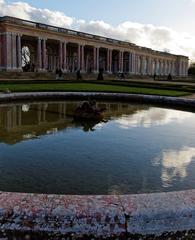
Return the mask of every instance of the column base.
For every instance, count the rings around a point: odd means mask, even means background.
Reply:
[[[45,69],[37,69],[37,72],[42,73],[44,73],[49,72]]]
[[[12,73],[17,72],[23,72],[22,68],[13,68],[9,67],[9,68],[4,67],[0,67],[0,71],[3,72],[14,72]]]

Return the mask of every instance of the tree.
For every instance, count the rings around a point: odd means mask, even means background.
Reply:
[[[188,73],[190,75],[195,75],[195,62],[193,63],[191,63],[189,68]]]

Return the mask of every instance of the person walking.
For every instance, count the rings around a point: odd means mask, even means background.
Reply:
[[[154,73],[153,78],[154,82],[155,81],[157,76],[156,73]]]
[[[81,70],[77,70],[76,74],[77,78],[77,80],[82,80],[82,77],[80,71]]]

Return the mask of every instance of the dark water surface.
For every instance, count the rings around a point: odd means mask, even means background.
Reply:
[[[0,190],[4,191],[69,194],[116,194],[142,193],[181,190],[195,188],[195,113],[161,108],[145,105],[118,103],[98,103],[98,105],[107,107],[104,117],[105,122],[73,122],[72,113],[78,103],[74,102],[39,102],[41,103],[0,105]]]

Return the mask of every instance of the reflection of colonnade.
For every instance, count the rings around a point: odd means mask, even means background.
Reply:
[[[22,110],[20,106],[11,106],[13,107],[9,107],[6,112],[6,120],[4,121],[5,125],[5,128],[9,131],[11,129],[13,129],[17,127],[20,127],[22,123],[21,112]]]
[[[144,75],[151,75],[155,73],[158,75],[168,75],[170,72],[172,75],[183,76],[187,76],[188,66],[188,58],[184,56],[180,56],[141,47],[130,43],[112,39],[74,31],[70,30],[22,20],[9,17],[0,17],[0,45],[4,46],[0,49],[0,70],[13,71],[22,71],[22,47],[28,47],[30,52],[30,63],[34,65],[36,71],[42,72],[51,71],[55,71],[57,67],[61,69],[65,72],[73,72],[79,69],[83,72],[97,72],[101,69],[105,72],[109,73],[124,72],[129,74]]]
[[[45,103],[26,105],[27,104],[21,105],[17,105],[5,106],[0,108],[0,116],[1,114],[0,121],[0,125],[3,125],[3,128],[9,131],[13,129],[20,128],[23,126],[38,125],[36,126],[43,125],[45,124],[43,123],[54,122],[60,122],[61,120],[65,121],[67,117],[66,114],[66,103],[62,102],[64,103],[58,103],[53,106],[49,103]],[[50,120],[50,118],[49,114],[54,115],[54,118]],[[55,108],[51,110],[51,106]]]
[[[71,113],[77,106],[78,102],[53,102],[45,103],[41,103],[18,105],[4,106],[0,108],[0,129],[4,129],[8,132],[11,132],[13,130],[20,130],[24,128],[26,129],[33,126],[38,127],[36,128],[47,126],[54,124],[63,123],[71,123],[72,121]],[[119,116],[123,114],[131,114],[135,113],[139,109],[146,109],[146,106],[137,105],[132,105],[125,103],[118,103],[100,102],[96,105],[99,107],[106,107],[105,117]]]

